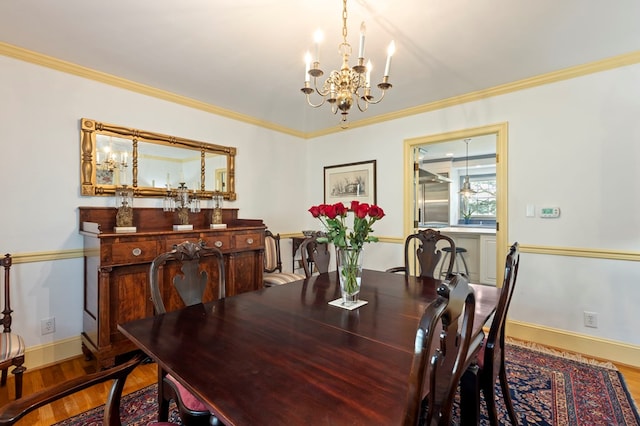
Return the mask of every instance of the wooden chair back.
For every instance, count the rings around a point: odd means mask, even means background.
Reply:
[[[15,380],[15,393],[16,399],[21,398],[22,394],[23,372],[27,369],[23,365],[24,361],[25,345],[22,337],[12,332],[11,328],[12,324],[11,291],[10,271],[12,264],[12,256],[8,253],[2,258],[0,258],[0,264],[3,268],[4,272],[4,281],[3,285],[4,297],[4,304],[2,320],[3,329],[0,338],[0,367],[1,373],[0,382],[0,386],[5,386],[7,382],[8,371],[9,367],[16,367],[12,370]]]
[[[518,418],[512,403],[506,374],[505,353],[505,327],[508,311],[514,291],[518,273],[519,263],[519,245],[516,241],[510,248],[505,261],[505,270],[501,293],[489,331],[485,341],[483,350],[479,356],[482,356],[480,376],[480,386],[484,390],[485,400],[490,397],[492,401],[487,401],[487,409],[491,424],[498,424],[498,413],[495,398],[495,384],[498,377],[501,386],[504,402],[512,425],[518,425]]]
[[[10,426],[15,424],[29,413],[43,406],[67,397],[100,383],[113,380],[104,409],[104,415],[103,424],[109,426],[121,426],[120,409],[121,396],[127,376],[147,357],[143,354],[139,354],[128,361],[109,369],[99,371],[95,373],[71,379],[28,395],[18,400],[12,401],[0,407],[0,426]]]
[[[212,300],[224,298],[226,282],[223,253],[215,247],[205,247],[203,243],[195,243],[186,241],[175,246],[173,250],[159,255],[153,261],[150,268],[150,275],[151,297],[156,314],[165,313],[168,305],[170,310],[203,302],[205,300]],[[217,270],[212,267],[211,262],[204,262],[209,257],[214,257]],[[217,289],[217,298],[215,294]]]
[[[508,311],[511,301],[517,278],[519,265],[519,243],[515,242],[510,248],[505,261],[505,272],[500,296],[492,322],[486,339],[484,357],[485,355],[485,367],[488,361],[497,368],[500,364],[500,360],[504,358],[505,334],[505,327]]]
[[[473,290],[468,284],[468,279],[463,274],[454,274],[449,282],[443,281],[437,289],[438,298],[426,307],[420,321],[416,335],[414,356],[409,379],[409,387],[404,422],[404,426],[427,425],[450,425],[454,398],[462,375],[471,341],[475,306],[475,296]]]
[[[304,271],[307,278],[313,274],[314,269],[321,273],[327,273],[329,270],[329,266],[331,258],[328,243],[320,242],[317,241],[318,236],[313,236],[305,239],[300,246],[300,250]]]
[[[416,264],[416,276],[430,278],[435,278],[439,279],[442,278],[435,273],[436,269],[443,256],[442,248],[449,247],[451,251],[448,261],[446,278],[451,275],[454,267],[456,250],[455,243],[451,238],[434,229],[429,228],[408,236],[405,241],[404,255],[405,259],[404,266],[391,268],[386,272],[403,272],[407,275],[410,275],[411,258],[415,256]],[[418,244],[414,251],[412,244]]]
[[[265,241],[264,264],[264,272],[270,273],[277,272],[282,272],[282,266],[280,246],[280,234],[273,234],[268,228],[265,232]]]
[[[202,242],[195,243],[186,241],[175,246],[173,250],[159,255],[152,261],[150,273],[151,296],[156,314],[161,314],[167,312],[166,304],[170,311],[185,306],[191,306],[209,300],[225,298],[226,280],[223,253],[215,247],[205,247]],[[205,424],[218,424],[218,419],[213,416],[196,397],[183,387],[159,365],[158,372],[158,420],[165,423],[168,418],[170,401],[173,400],[177,405],[182,423],[186,426]],[[216,271],[211,264],[210,258],[216,259],[213,263],[218,266]],[[217,298],[213,293],[217,287]]]

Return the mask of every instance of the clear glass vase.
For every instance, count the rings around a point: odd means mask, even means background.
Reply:
[[[343,304],[347,305],[352,305],[358,301],[361,286],[363,250],[361,249],[358,250],[350,248],[339,248],[337,255],[337,265],[340,282]]]

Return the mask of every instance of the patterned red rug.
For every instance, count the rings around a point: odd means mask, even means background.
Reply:
[[[640,425],[640,418],[637,407],[629,393],[621,373],[611,364],[562,353],[544,348],[526,347],[516,344],[508,344],[506,349],[507,373],[514,408],[519,417],[519,425],[563,425],[590,426],[600,425],[633,426]],[[502,394],[499,384],[496,388],[499,419],[506,424],[510,424],[502,398]],[[483,400],[481,411],[481,425],[489,425]]]
[[[590,426],[599,425],[640,426],[640,416],[633,400],[630,396],[622,375],[611,365],[579,357],[568,358],[562,354],[551,351],[509,344],[506,353],[508,377],[515,409],[519,416],[521,425]],[[122,424],[130,426],[146,426],[148,422],[156,420],[156,385],[152,385],[141,390],[125,396],[122,402]],[[102,406],[59,423],[54,426],[102,426]],[[501,398],[500,387],[497,385],[499,414],[506,424],[509,424]],[[483,403],[481,425],[488,425]],[[172,407],[172,421],[179,422],[176,409]]]

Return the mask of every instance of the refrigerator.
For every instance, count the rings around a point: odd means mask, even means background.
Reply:
[[[446,174],[436,174],[420,168],[420,171],[417,191],[418,213],[418,227],[423,228],[437,228],[449,226],[449,220],[450,214],[449,210],[450,204],[450,180]]]

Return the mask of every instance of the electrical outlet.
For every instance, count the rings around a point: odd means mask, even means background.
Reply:
[[[41,333],[42,335],[54,333],[55,331],[55,317],[49,317],[51,318],[46,318],[41,320]]]
[[[583,311],[584,317],[584,325],[587,327],[594,328],[598,328],[598,313],[594,312]]]

